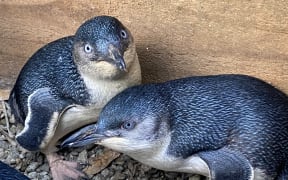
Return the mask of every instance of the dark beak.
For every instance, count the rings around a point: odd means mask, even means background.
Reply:
[[[127,73],[126,65],[124,59],[122,54],[121,56],[121,54],[118,48],[117,48],[113,45],[110,44],[108,48],[109,53],[108,57],[110,62],[116,65],[116,67],[123,71],[126,71]]]
[[[68,148],[75,147],[80,147],[85,146],[91,144],[95,144],[100,141],[106,136],[99,134],[97,134],[95,133],[97,128],[95,124],[94,124],[83,127],[79,130],[78,130],[66,139],[61,143],[61,148],[70,147]]]

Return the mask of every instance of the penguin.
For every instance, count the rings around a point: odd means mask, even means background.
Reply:
[[[0,180],[29,180],[29,178],[23,174],[20,173],[20,172],[6,164],[1,161],[0,162]]]
[[[83,23],[77,30],[75,35],[64,37],[49,43],[38,50],[27,62],[22,69],[10,94],[8,102],[12,112],[16,120],[24,125],[23,129],[16,137],[17,142],[25,149],[29,151],[39,151],[44,153],[48,160],[52,174],[53,179],[63,179],[67,177],[74,179],[85,176],[82,172],[77,170],[78,164],[75,162],[64,161],[61,157],[57,155],[59,140],[67,134],[80,127],[95,121],[95,117],[109,100],[118,93],[127,88],[141,83],[141,70],[136,51],[134,40],[131,33],[119,20],[114,17],[108,16],[98,16],[90,19]]]
[[[127,89],[116,96],[102,109],[97,122],[86,126],[75,132],[63,141],[62,147],[78,147],[93,143],[99,144],[120,152],[124,153],[145,164],[163,170],[199,174],[207,177],[212,180],[253,180],[288,179],[287,169],[288,151],[288,99],[287,95],[266,82],[251,76],[232,74],[197,76],[178,79],[162,83],[140,85]]]

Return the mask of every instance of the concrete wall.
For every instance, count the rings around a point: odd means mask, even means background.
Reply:
[[[288,1],[264,0],[245,1],[233,0],[228,1],[222,0],[210,0],[204,1],[196,0],[162,1],[164,0],[150,1],[146,0],[134,1],[123,0],[119,1],[95,0],[64,1],[38,0],[27,1],[23,0],[1,0],[0,5],[0,89],[6,89],[11,87],[21,68],[28,58],[40,47],[49,42],[61,37],[73,34],[79,25],[85,20],[91,17],[104,14],[114,16],[121,20],[132,32],[136,41],[137,49],[142,67],[144,82],[155,82],[187,76],[228,73],[239,73],[252,75],[264,79],[288,93]]]

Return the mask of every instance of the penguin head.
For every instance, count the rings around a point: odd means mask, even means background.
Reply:
[[[129,71],[129,68],[137,56],[134,43],[133,38],[130,32],[120,21],[113,17],[107,16],[97,16],[87,21],[80,26],[76,32],[74,40],[73,51],[74,60],[80,72],[86,75],[96,77],[94,76],[99,76],[103,78],[109,78],[113,77],[118,76],[125,73],[125,71]]]
[[[110,101],[103,109],[96,124],[89,125],[79,130],[62,142],[62,147],[78,147],[94,143],[102,145],[114,150],[131,155],[137,153],[153,152],[154,148],[159,148],[159,144],[165,143],[169,134],[169,124],[168,119],[169,115],[165,106],[165,104],[158,95],[152,92],[142,93],[140,89],[145,86],[140,86],[135,88],[131,88],[119,94]]]

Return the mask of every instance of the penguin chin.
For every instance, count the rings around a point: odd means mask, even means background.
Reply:
[[[123,57],[125,61],[127,72],[126,72],[122,70],[114,64],[106,61],[93,61],[94,64],[90,64],[90,66],[89,67],[93,70],[94,68],[94,75],[98,77],[100,79],[109,79],[116,80],[121,78],[124,76],[129,74],[130,69],[133,64],[134,63],[138,62],[138,56],[137,56],[135,44],[131,42],[128,47],[124,53]]]
[[[114,65],[106,61],[92,61],[84,63],[77,67],[82,77],[86,77],[91,79],[106,80],[114,79],[118,79],[126,73],[124,72],[119,69]]]
[[[124,76],[129,74],[130,69],[134,64],[138,62],[138,56],[137,56],[135,44],[132,41],[127,48],[123,55],[123,59],[125,60],[126,68],[127,72],[126,72],[122,70],[115,64],[110,60],[106,60],[102,58],[99,61],[98,58],[93,55],[86,55],[81,49],[81,43],[76,43],[74,46],[73,58],[78,70],[82,77],[86,77],[90,79],[107,80],[116,80],[121,78]]]
[[[95,78],[96,76],[99,79],[112,80],[110,79],[115,80],[121,78],[122,76],[126,74],[127,73],[119,69],[116,65],[106,61],[99,61],[97,62],[90,67],[95,68],[93,73]]]
[[[103,139],[96,144],[98,144],[114,150],[120,152],[124,153],[129,146],[130,145],[129,140],[126,139],[121,137],[111,137]]]
[[[102,145],[106,147],[122,153],[128,154],[132,153],[132,154],[136,151],[141,151],[144,149],[149,149],[151,148],[151,144],[148,142],[137,140],[135,140],[123,137],[107,137],[109,138],[105,138],[98,142],[97,143],[97,144]],[[139,143],[140,142],[142,143]]]

